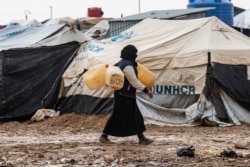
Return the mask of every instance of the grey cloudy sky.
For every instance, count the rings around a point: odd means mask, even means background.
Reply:
[[[185,9],[189,1],[187,0],[1,0],[0,20],[0,24],[6,24],[13,20],[25,19],[25,15],[27,15],[29,20],[35,19],[39,21],[45,20],[51,17],[51,13],[53,18],[70,17],[74,19],[78,18],[87,17],[87,9],[90,7],[101,7],[104,13],[103,17],[114,18],[120,17],[121,15],[126,16],[139,13],[140,12],[145,12],[153,10],[178,9]],[[250,0],[231,0],[234,6],[237,6],[246,9],[250,9]]]

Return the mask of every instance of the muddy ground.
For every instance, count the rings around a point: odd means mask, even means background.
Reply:
[[[110,138],[115,144],[103,145],[97,142],[108,116],[92,116],[80,115],[71,113],[62,115],[54,118],[49,118],[44,121],[38,122],[33,122],[29,121],[23,122],[6,122],[0,124],[0,166],[66,166],[112,166],[116,167],[158,166],[164,166],[173,167],[177,166],[194,167],[203,167],[244,166],[250,166],[250,150],[244,149],[235,149],[235,142],[246,142],[250,141],[250,126],[218,127],[205,127],[201,126],[195,127],[176,127],[147,125],[146,136],[154,139],[154,143],[146,146],[139,145],[136,136],[121,138],[112,137]],[[193,145],[195,149],[195,158],[177,156],[176,151],[177,147],[187,147]],[[224,149],[231,149],[237,153],[238,158],[231,158],[219,155]]]

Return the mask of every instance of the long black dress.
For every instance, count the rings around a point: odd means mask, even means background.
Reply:
[[[133,87],[125,76],[123,88],[120,90],[116,90],[114,93],[114,106],[113,111],[111,115],[104,128],[103,132],[109,135],[114,136],[118,136],[122,137],[135,135],[142,134],[146,129],[144,124],[144,120],[140,111],[136,103],[136,88]],[[129,66],[133,67],[136,76],[136,78],[138,73],[137,68],[137,64],[134,60],[136,56],[135,54],[130,54],[131,55],[129,58],[125,57],[129,54],[126,54],[123,59],[119,62],[117,64],[120,68],[122,71],[125,67]]]
[[[114,93],[114,106],[113,111],[104,128],[103,132],[108,135],[122,137],[136,135],[141,135],[146,129],[145,130],[144,120],[136,102],[136,88],[131,85],[131,84],[125,76],[124,84],[122,89],[120,90],[116,90]],[[136,47],[132,45],[127,45],[129,46],[124,47],[121,52],[121,58],[122,58],[116,65],[123,71],[127,66],[131,66],[137,78],[134,79],[138,78],[137,64],[135,60],[137,56],[137,49]],[[143,91],[147,91],[146,87]]]
[[[109,135],[114,136],[122,137],[135,135],[138,134],[142,134],[146,129],[145,130],[144,120],[138,107],[136,103],[136,98],[135,96],[133,97],[122,94],[119,92],[115,92],[114,95],[114,106],[113,111],[104,128],[103,132]]]

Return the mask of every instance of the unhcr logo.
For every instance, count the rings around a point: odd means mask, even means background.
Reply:
[[[134,33],[135,32],[132,31],[128,32],[122,33],[110,38],[111,41],[114,42],[118,42],[119,41],[120,42],[131,38]]]
[[[87,50],[91,51],[92,52],[96,52],[97,53],[104,50],[104,48],[97,45],[91,44],[92,43],[88,44],[83,48],[83,52]]]
[[[113,42],[119,42],[129,39],[133,36],[134,32],[133,31],[129,31],[129,32],[122,33],[110,38],[110,42],[103,42],[105,43],[101,42],[101,43],[106,44]],[[86,45],[83,49],[83,51],[89,50],[89,51],[97,53],[103,51],[104,49],[104,48],[98,45],[97,45],[90,43]]]
[[[20,30],[18,31],[14,31],[7,34],[5,35],[8,37],[12,37],[22,33],[23,31],[24,33],[24,30]]]
[[[152,93],[159,94],[195,94],[195,88],[194,86],[184,85],[155,85],[150,89],[154,92]]]

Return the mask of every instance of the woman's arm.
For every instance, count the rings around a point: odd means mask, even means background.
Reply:
[[[136,76],[136,75],[132,66],[126,66],[123,70],[123,72],[125,76],[131,85],[135,88],[140,91],[143,91],[145,93],[151,98],[153,97],[153,93],[148,89],[140,82]]]

